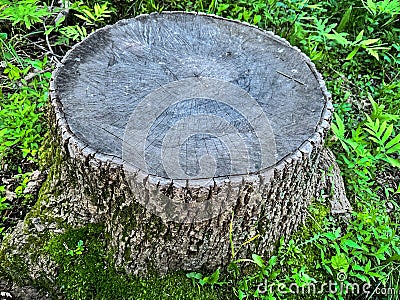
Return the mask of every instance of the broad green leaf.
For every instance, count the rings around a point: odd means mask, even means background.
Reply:
[[[398,146],[400,143],[400,134],[397,135],[397,136],[392,139],[387,143],[385,147],[389,150],[387,151],[391,150],[389,149],[395,146]]]
[[[374,57],[379,61],[379,56],[376,50],[375,50],[371,48],[368,48],[366,49],[368,53]]]
[[[376,5],[373,0],[367,0],[367,7],[366,7],[369,11],[371,14],[375,15],[376,13]]]
[[[260,268],[264,268],[265,267],[264,260],[261,258],[262,257],[256,254],[252,254],[252,258],[255,264],[259,266]]]
[[[339,34],[338,32],[334,31],[334,34],[332,34],[326,33],[325,36],[329,39],[334,40],[338,43],[344,46],[349,45],[349,41],[344,37],[345,34],[343,33]]]
[[[371,268],[371,260],[368,260],[368,262],[366,266],[365,267],[365,273],[369,273],[369,272]]]
[[[190,272],[192,273],[188,273],[187,272],[186,277],[194,279],[198,279],[199,280],[203,278],[203,275],[200,273],[194,272]]]
[[[255,15],[253,19],[253,24],[258,24],[261,20],[261,16],[259,15]]]
[[[391,164],[392,166],[400,168],[400,160],[392,158],[388,156],[387,156],[385,160]]]
[[[246,295],[243,291],[239,289],[238,291],[238,295],[239,299],[240,300],[244,299],[246,296]]]
[[[393,131],[393,124],[390,124],[387,128],[381,140],[384,145],[388,139],[391,135]],[[386,146],[385,147],[386,149]]]
[[[0,137],[4,136],[6,134],[9,129],[8,128],[4,128],[0,130]]]
[[[336,27],[337,32],[341,32],[345,30],[346,27],[349,22],[351,15],[352,10],[352,6],[350,6],[346,11],[341,20],[337,28]]]
[[[359,51],[360,47],[361,46],[357,46],[352,50],[354,51],[350,52],[346,58],[346,60],[349,60],[353,58],[355,54]]]
[[[269,259],[268,264],[268,266],[271,267],[275,266],[277,261],[277,256],[273,256]]]
[[[361,43],[359,44],[366,46],[373,44],[379,41],[381,39],[377,38],[379,39],[369,39],[361,41]]]
[[[345,240],[341,243],[349,247],[362,250],[362,247],[357,244],[357,243],[352,240],[347,239]]]
[[[359,34],[357,36],[355,41],[357,42],[357,43],[361,41],[363,36],[364,30],[361,30]]]
[[[379,253],[374,253],[376,254],[371,254],[375,256],[375,258],[379,259],[380,260],[385,260],[386,259],[384,255],[385,254]]]
[[[203,279],[206,283],[213,284],[217,283],[219,278],[220,272],[220,271],[218,268],[211,276],[207,277],[206,277]]]

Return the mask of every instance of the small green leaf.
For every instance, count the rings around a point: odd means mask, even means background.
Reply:
[[[364,268],[363,267],[358,265],[359,264],[354,264],[356,265],[352,265],[352,269],[356,271],[360,271],[364,272]]]
[[[212,275],[208,277],[205,277],[199,281],[201,282],[199,283],[203,282],[202,286],[205,283],[212,285],[216,284],[218,281],[220,273],[220,271],[218,268]]]
[[[346,60],[349,60],[353,58],[355,54],[359,51],[360,47],[361,46],[356,46],[353,50],[352,52],[347,55]]]
[[[243,291],[239,289],[238,294],[239,300],[241,300],[245,298],[246,296],[246,295]]]
[[[335,31],[334,30],[334,34],[332,34],[326,33],[325,36],[329,39],[333,40],[342,45],[345,46],[349,45],[349,41],[344,37],[345,33],[339,33]]]
[[[261,16],[259,15],[255,15],[253,19],[253,24],[258,24],[261,20]]]
[[[188,273],[187,272],[186,277],[194,279],[198,279],[199,280],[203,278],[203,275],[200,273],[194,272],[190,272],[192,273]]]
[[[342,120],[339,115],[335,113],[334,115],[335,117],[335,122],[336,123],[332,124],[332,129],[335,135],[340,139],[344,139],[345,131],[344,124]]]
[[[368,48],[366,49],[369,54],[374,57],[379,61],[379,56],[376,50],[375,50],[371,48]]]
[[[366,272],[364,273],[369,273],[369,272],[371,268],[371,260],[368,260],[367,266],[366,264],[364,271]]]
[[[332,257],[331,260],[332,267],[336,270],[340,270],[344,272],[347,272],[349,265],[349,263],[345,254],[343,253],[338,253],[338,254]]]
[[[397,146],[400,144],[400,134],[398,134],[395,138],[391,139],[386,145],[385,147],[388,149],[388,153],[391,153],[389,152],[392,147]],[[395,152],[394,150],[392,153]]]
[[[351,240],[344,240],[343,243],[344,244],[349,247],[362,250],[362,247],[355,242]]]
[[[336,234],[331,232],[326,232],[328,233],[324,233],[323,236],[327,237],[328,239],[332,240],[332,241],[337,239],[337,235]]]
[[[392,158],[388,156],[386,156],[385,160],[391,164],[392,166],[400,168],[400,160]]]
[[[268,264],[268,265],[270,268],[276,265],[277,261],[277,256],[273,256],[269,259]]]
[[[261,268],[265,268],[264,260],[261,258],[262,257],[256,254],[252,254],[252,258],[255,264],[256,264]]]
[[[96,17],[92,14],[90,10],[84,9],[83,11],[91,20],[95,21],[96,19]]]
[[[360,42],[361,41],[363,36],[364,30],[361,30],[359,34],[357,36],[355,41],[358,42]]]
[[[366,46],[373,44],[379,41],[381,39],[377,38],[379,39],[369,39],[361,41],[361,43],[359,44]]]
[[[387,128],[381,140],[384,145],[388,139],[391,135],[393,131],[393,124],[390,124]]]

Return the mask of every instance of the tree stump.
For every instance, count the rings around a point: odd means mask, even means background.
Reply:
[[[50,235],[62,234],[69,228],[78,228],[91,223],[104,224],[107,250],[113,253],[115,266],[129,273],[143,274],[153,267],[162,273],[179,269],[194,270],[204,268],[211,270],[227,264],[231,258],[231,247],[240,248],[238,255],[269,254],[281,236],[287,237],[305,218],[308,204],[324,190],[329,191],[335,178],[336,190],[344,191],[339,172],[332,156],[323,146],[333,108],[322,78],[309,58],[287,42],[271,33],[243,23],[203,14],[174,12],[144,15],[98,30],[71,50],[54,73],[51,88],[49,158],[52,162],[48,178],[41,190],[38,203],[23,223],[16,228],[3,246],[8,262],[19,255],[24,264],[30,266],[30,278],[56,277],[56,264],[39,250],[34,258],[21,255],[24,251],[34,251],[32,240],[39,241],[39,248],[44,246]],[[338,194],[334,210],[347,210],[349,206],[344,194]],[[328,177],[326,173],[332,165],[336,177]]]

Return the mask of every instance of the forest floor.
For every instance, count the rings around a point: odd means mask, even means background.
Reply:
[[[42,145],[48,129],[46,118],[49,82],[52,70],[70,48],[94,30],[117,20],[155,11],[170,10],[202,11],[244,21],[274,32],[298,47],[311,58],[321,72],[332,95],[335,109],[331,133],[326,144],[335,154],[345,182],[347,195],[354,210],[351,219],[343,232],[333,216],[325,210],[326,204],[322,198],[312,204],[306,226],[302,228],[287,241],[282,241],[274,256],[265,260],[254,256],[255,269],[250,272],[240,269],[224,278],[217,276],[215,282],[205,282],[203,273],[181,274],[180,280],[186,283],[177,294],[176,299],[182,298],[182,292],[197,298],[221,299],[225,297],[272,299],[286,299],[288,295],[276,290],[261,293],[256,287],[266,279],[277,285],[282,284],[338,281],[338,274],[346,274],[346,281],[399,291],[400,273],[400,240],[399,235],[400,213],[400,16],[400,0],[359,0],[325,1],[289,0],[189,1],[121,0],[112,2],[100,1],[49,1],[27,0],[14,1],[0,0],[0,159],[0,242],[22,220],[36,201],[39,188],[46,176],[46,165],[41,161]],[[39,298],[32,287],[13,290],[17,299]],[[63,283],[65,299],[89,298],[89,294],[74,294],[73,288]],[[90,297],[103,299],[101,284],[87,288],[94,291]],[[338,292],[325,295],[333,299],[342,299],[355,296]],[[11,290],[11,280],[0,282],[0,292]],[[367,295],[358,295],[358,299],[378,296],[376,290]],[[397,295],[378,295],[384,299],[398,299]],[[85,280],[81,278],[72,285],[81,286]],[[164,282],[157,287],[162,292]],[[0,274],[5,280],[8,274]]]

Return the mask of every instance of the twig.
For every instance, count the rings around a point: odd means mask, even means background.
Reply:
[[[54,55],[54,53],[52,49],[49,41],[48,34],[46,34],[47,29],[44,21],[43,24],[45,31],[45,36],[47,45],[51,54]]]
[[[51,70],[51,68],[46,68],[48,69],[39,70],[35,72],[28,73],[24,78],[24,80],[28,81],[29,80],[33,78],[34,76],[45,73],[46,72],[52,71]]]
[[[277,73],[286,77],[293,80],[298,83],[302,85],[305,85],[305,83],[291,76],[279,71],[276,71]]]

